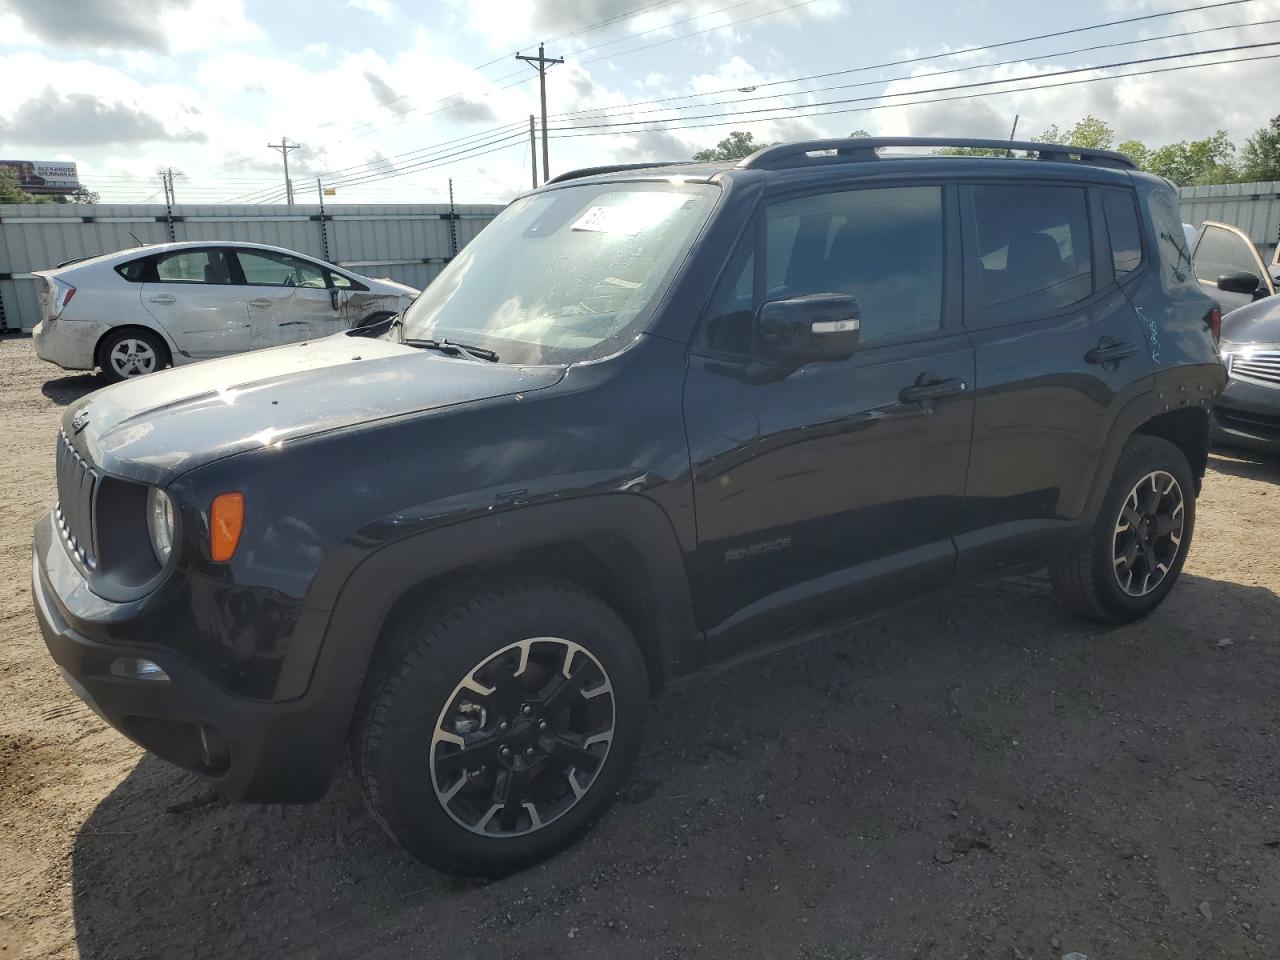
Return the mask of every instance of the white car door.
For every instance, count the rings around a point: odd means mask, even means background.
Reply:
[[[159,255],[147,270],[140,292],[143,307],[154,320],[167,331],[180,352],[193,358],[210,358],[244,351],[251,348],[251,330],[244,288],[231,283],[230,267],[225,249],[211,247],[181,250]]]
[[[1202,226],[1193,251],[1193,265],[1196,276],[1206,293],[1218,301],[1221,311],[1225,313],[1276,293],[1275,282],[1253,243],[1243,231],[1233,225],[1207,220]],[[1242,284],[1246,274],[1253,276],[1253,284]]]
[[[253,329],[253,349],[317,338],[338,332],[346,327],[341,309],[334,309],[335,292],[328,287],[324,269],[318,264],[293,255],[264,250],[239,249],[235,252],[244,281],[250,319]]]

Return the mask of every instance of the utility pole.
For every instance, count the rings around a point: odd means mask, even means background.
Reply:
[[[331,262],[327,235],[326,216],[324,204],[324,192],[320,177],[316,177],[316,182],[320,213],[320,223],[322,246],[323,259],[327,262]]]
[[[448,180],[449,200],[450,211],[449,216],[452,257],[456,257],[458,250],[458,241],[457,226],[458,216],[456,210],[454,199],[453,182],[451,176]]]
[[[536,189],[538,185],[538,168],[536,146],[535,123],[535,118],[533,114],[529,114],[529,132],[531,155],[532,186]]]
[[[166,204],[172,205],[176,203],[176,196],[174,183],[175,171],[170,167],[160,171]],[[180,172],[176,175],[182,175]]]
[[[293,195],[292,184],[289,176],[288,163],[288,155],[289,151],[299,149],[301,145],[296,143],[290,144],[286,137],[282,137],[280,144],[268,144],[269,148],[275,149],[280,151],[283,159],[284,173],[286,192],[286,201],[288,205],[294,205]]]
[[[564,63],[563,58],[549,58],[545,56],[544,44],[540,43],[538,56],[534,57],[516,54],[516,58],[536,66],[539,75],[540,87],[542,132],[543,178],[544,184],[549,178],[549,158],[547,120],[546,86],[545,81],[546,71],[549,66]]]

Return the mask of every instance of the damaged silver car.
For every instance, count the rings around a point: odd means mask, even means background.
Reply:
[[[384,321],[405,309],[420,291],[388,279],[371,279],[285,249],[253,243],[178,242],[135,248],[36,273],[43,281],[40,323],[32,330],[38,356],[67,370],[101,370],[110,381],[124,380],[173,365],[303,341]]]

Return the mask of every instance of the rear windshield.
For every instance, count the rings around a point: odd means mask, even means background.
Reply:
[[[583,185],[528,196],[513,203],[468,245],[406,311],[403,327],[387,336],[460,342],[496,352],[503,363],[573,363],[602,357],[618,351],[640,333],[711,212],[720,190],[711,185],[662,182]]]

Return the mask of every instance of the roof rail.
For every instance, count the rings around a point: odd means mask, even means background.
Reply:
[[[551,184],[598,175],[635,170],[692,164],[698,161],[653,161],[646,162],[604,165],[577,169],[558,175],[546,182]]]
[[[884,148],[907,147],[960,147],[1010,151],[1017,150],[1035,152],[1039,160],[1062,162],[1078,162],[1123,169],[1136,169],[1136,164],[1128,157],[1117,152],[1057,144],[1026,141],[936,137],[886,137],[882,138],[843,138],[795,142],[766,147],[739,161],[738,168],[775,170],[830,163],[873,161],[881,159],[878,151]],[[835,150],[834,154],[813,157],[808,154]]]

